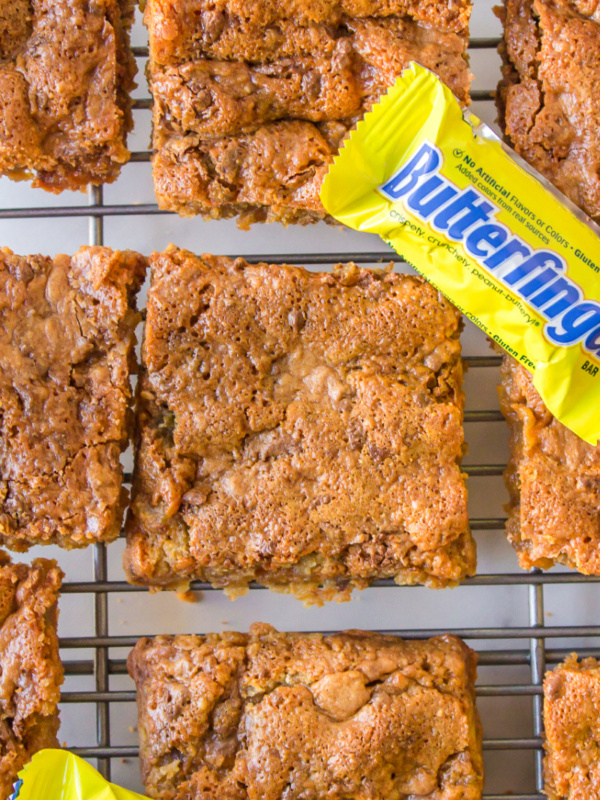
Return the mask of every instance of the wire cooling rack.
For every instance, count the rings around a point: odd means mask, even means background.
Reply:
[[[238,600],[256,620],[271,621],[279,606],[290,616],[277,624],[282,629],[308,630],[365,627],[415,639],[452,631],[478,650],[480,669],[478,701],[483,723],[486,770],[491,776],[484,798],[498,800],[510,794],[513,800],[539,800],[542,796],[542,682],[545,669],[563,659],[575,645],[581,655],[600,655],[600,625],[546,624],[545,602],[549,593],[559,591],[551,603],[558,617],[566,596],[572,605],[590,606],[589,585],[599,581],[573,572],[522,572],[503,536],[504,517],[495,511],[506,459],[490,464],[488,441],[497,438],[498,425],[505,439],[507,430],[496,404],[491,399],[470,408],[469,399],[480,385],[497,382],[498,356],[486,355],[481,334],[470,331],[478,346],[464,357],[470,369],[465,420],[467,440],[476,439],[481,443],[464,465],[477,509],[492,508],[492,516],[472,515],[471,524],[488,568],[450,593],[411,587],[399,588],[391,581],[379,581],[361,595],[349,605],[312,611],[307,623],[296,601],[253,588],[246,599]],[[208,585],[196,582],[191,587],[208,595],[192,612],[180,603],[172,618],[173,596],[151,595],[141,587],[130,586],[108,562],[117,543],[109,546],[99,545],[82,552],[79,560],[93,556],[93,574],[82,580],[68,575],[61,602],[61,649],[67,677],[61,703],[66,742],[73,751],[95,762],[103,774],[141,791],[137,770],[137,748],[135,744],[135,693],[126,674],[125,655],[141,635],[162,632],[206,632],[217,627],[209,610],[223,597]],[[0,220],[63,219],[89,218],[89,244],[104,244],[105,220],[131,216],[150,230],[150,217],[162,213],[154,203],[106,202],[102,187],[90,187],[87,206],[77,196],[70,205],[61,198],[50,205],[0,209]],[[232,253],[255,261],[288,262],[324,269],[341,260],[366,264],[399,259],[383,249],[365,253],[342,248],[338,252]],[[495,38],[474,38],[469,45],[472,56],[492,57],[499,41]],[[133,608],[134,632],[116,636],[117,610]],[[492,103],[492,90],[476,88],[472,93],[475,106]],[[488,625],[458,625],[452,620],[473,619],[480,609]],[[52,548],[36,549],[35,555],[54,555],[62,566],[67,554]],[[149,150],[133,152],[132,164],[150,161]],[[135,100],[136,114],[149,112],[150,99]],[[159,628],[153,614],[159,606],[164,607]],[[135,56],[145,60],[148,49],[137,46]],[[130,168],[126,167],[118,183],[127,183]],[[307,241],[322,235],[306,228]],[[509,607],[504,617],[498,611],[503,604]],[[600,595],[594,588],[592,610]],[[449,618],[445,611],[448,604],[455,608]],[[581,596],[572,592],[585,589]]]

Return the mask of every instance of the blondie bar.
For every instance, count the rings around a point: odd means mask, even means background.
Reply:
[[[311,222],[327,217],[319,198],[321,182],[345,134],[413,59],[439,74],[464,105],[469,101],[469,76],[466,54],[470,5],[467,0],[418,3],[398,0],[326,2],[302,0],[285,5],[266,0],[249,5],[233,0],[209,3],[205,0],[148,0],[145,18],[150,34],[150,79],[154,102],[154,182],[160,206],[184,214],[226,217],[238,214],[241,227],[255,221]]]
[[[199,800],[212,797],[234,800],[321,799],[387,800],[392,797],[430,797],[439,800],[479,800],[482,789],[481,733],[475,703],[476,655],[460,640],[449,635],[425,641],[404,641],[396,637],[355,631],[326,636],[314,634],[283,634],[266,625],[253,625],[249,634],[229,633],[200,636],[164,636],[140,640],[128,658],[129,671],[137,683],[142,772],[147,794],[160,800]]]
[[[423,583],[436,587],[452,585],[475,571],[475,548],[468,525],[465,487],[459,464],[463,446],[462,409],[461,315],[431,286],[419,278],[340,265],[336,273],[311,273],[298,267],[258,264],[207,255],[199,257],[172,247],[153,257],[139,388],[132,505],[127,524],[126,570],[132,582],[175,588],[199,578],[238,594],[253,580],[311,601],[347,595],[352,586],[363,587],[376,578],[393,577],[400,583]]]
[[[128,441],[128,418],[131,413],[129,374],[132,367],[134,332],[139,316],[135,309],[135,295],[145,275],[146,260],[131,252],[114,252],[104,247],[82,248],[72,257],[14,256],[8,249],[0,250],[0,488],[0,543],[20,551],[34,544],[57,543],[68,548],[117,537],[127,496],[122,486],[121,452]]]
[[[0,795],[6,799],[10,794],[18,772],[39,749],[59,747],[57,737],[59,718],[57,707],[63,675],[56,630],[58,594],[63,574],[53,560],[37,559],[31,565],[11,563],[6,554],[0,552]]]
[[[578,661],[576,654],[572,654],[562,664],[545,674],[544,689],[545,758],[544,762],[545,792],[550,800],[597,800],[600,796],[600,764],[597,751],[600,747],[600,728],[598,714],[600,706],[600,665],[593,657]]]
[[[507,535],[517,551],[521,566],[527,569],[534,567],[549,568],[557,563],[574,568],[585,574],[600,574],[600,447],[589,445],[564,426],[548,411],[533,384],[531,375],[509,356],[505,356],[502,368],[502,383],[500,387],[501,408],[511,428],[511,456],[505,478],[510,495]]]
[[[590,216],[600,221],[600,105],[598,91],[600,80],[600,18],[595,3],[586,3],[579,0],[506,0],[501,13],[505,28],[504,41],[500,49],[504,59],[503,76],[497,96],[501,124],[509,141],[525,159]]]
[[[135,61],[129,47],[129,30],[133,16],[133,0],[18,0],[0,0],[0,173],[13,177],[34,176],[34,185],[56,192],[114,180],[129,156],[125,136],[132,126],[130,91],[134,87]]]

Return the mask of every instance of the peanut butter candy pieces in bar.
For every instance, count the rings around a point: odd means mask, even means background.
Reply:
[[[0,552],[0,797],[8,798],[19,771],[38,750],[60,746],[57,737],[59,719],[57,707],[63,675],[56,630],[58,594],[63,574],[54,561],[36,559],[31,565],[11,563],[6,554]]]
[[[202,636],[165,636],[140,640],[128,659],[129,671],[137,683],[142,774],[148,795],[159,800],[200,800],[216,797],[226,800],[284,800],[330,798],[334,800],[385,800],[403,797],[427,797],[433,800],[480,800],[482,787],[481,735],[474,695],[476,656],[461,640],[450,636],[407,642],[395,637],[355,631],[323,637],[315,634],[283,634],[266,625],[253,625],[249,635],[236,633]]]
[[[549,568],[556,564],[569,566],[585,574],[600,575],[600,447],[585,442],[559,422],[547,409],[533,385],[532,376],[511,357],[505,356],[502,369],[502,383],[500,387],[501,408],[511,428],[511,457],[506,475],[511,501],[507,526],[508,537],[517,551],[521,566],[526,569],[533,567]]]
[[[134,85],[135,61],[129,47],[129,31],[133,16],[133,0],[9,0],[0,0],[0,173],[18,178],[34,175],[34,185],[56,192],[114,180],[129,157],[125,139],[132,125],[130,92]]]
[[[595,800],[600,797],[600,762],[597,757],[600,746],[600,728],[598,712],[600,705],[600,663],[591,657],[577,661],[577,655],[573,654],[553,670],[546,673],[544,684],[544,719],[546,756],[544,762],[545,792],[550,800]]]
[[[280,591],[291,591],[309,603],[347,594],[352,586],[363,587],[376,578],[394,577],[399,583],[424,583],[435,588],[455,584],[475,570],[475,547],[468,525],[465,487],[459,464],[463,446],[463,410],[460,314],[433,287],[417,277],[360,269],[351,263],[333,273],[311,273],[298,267],[258,264],[171,249],[153,256],[137,410],[136,457],[125,563],[132,582],[178,589],[193,579],[207,580],[233,594],[242,592],[253,579]]]
[[[504,60],[503,77],[497,97],[501,123],[509,140],[517,152],[590,216],[600,222],[600,96],[598,90],[600,83],[600,10],[596,1],[574,0],[506,0],[501,14],[505,27],[505,37],[501,50]]]
[[[127,444],[131,398],[129,375],[132,368],[134,329],[140,318],[135,309],[135,296],[145,275],[146,261],[140,255],[97,247],[83,247],[72,257],[17,256],[4,248],[0,253],[0,544],[22,551],[35,544],[54,543],[70,548],[117,537],[127,496],[122,484],[120,453]]]
[[[439,74],[463,104],[468,103],[470,78],[466,58],[470,5],[468,0],[415,2],[410,0],[352,0],[317,2],[306,0],[284,3],[265,0],[249,3],[238,0],[148,0],[145,17],[150,37],[150,80],[154,101],[154,182],[160,206],[187,215],[199,214],[218,218],[238,215],[241,228],[258,221],[311,222],[327,217],[319,197],[322,180],[345,134],[413,59]]]

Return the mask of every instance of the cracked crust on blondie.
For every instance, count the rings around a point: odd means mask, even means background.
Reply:
[[[466,57],[470,8],[468,1],[407,3],[395,0],[328,2],[302,0],[283,6],[268,0],[250,5],[231,0],[208,4],[205,0],[148,0],[145,16],[150,35],[149,79],[154,99],[153,172],[159,206],[185,214],[219,218],[238,215],[240,228],[257,221],[314,222],[327,216],[318,196],[323,178],[345,134],[392,84],[412,59],[439,74],[463,104],[469,103],[469,75]]]
[[[0,250],[0,544],[22,551],[35,544],[57,543],[69,549],[117,537],[127,496],[122,484],[120,454],[127,444],[131,397],[129,375],[133,365],[134,329],[140,318],[135,309],[135,296],[145,276],[146,259],[131,252],[116,252],[100,247],[83,247],[72,257],[17,256],[7,249]]]
[[[98,184],[114,180],[130,155],[126,147],[126,134],[132,127],[130,92],[133,88],[136,65],[129,46],[129,31],[133,17],[133,0],[30,0],[0,0],[0,173],[17,179],[34,176],[33,185],[56,193],[66,189],[80,189],[91,183]]]
[[[502,80],[497,94],[499,120],[508,140],[518,153],[590,216],[600,222],[600,104],[598,94],[600,82],[600,6],[596,0],[506,0],[500,12],[505,28],[504,40],[500,48],[504,63]]]
[[[204,0],[148,0],[144,20],[148,28],[152,59],[158,65],[176,64],[200,58],[259,63],[292,56],[329,55],[340,33],[346,33],[345,24],[364,20],[387,20],[392,22],[408,20],[441,32],[463,34],[468,31],[471,8],[468,2],[446,2],[439,0],[295,0],[284,4],[275,0],[254,0],[253,4],[240,0],[219,0],[209,3]]]
[[[329,635],[279,633],[267,625],[255,624],[249,634],[227,633],[202,636],[165,636],[139,640],[127,663],[137,686],[142,774],[148,795],[159,800],[200,800],[216,796],[229,800],[323,799],[386,800],[391,797],[427,797],[433,800],[480,800],[483,780],[480,727],[475,702],[476,655],[461,640],[448,635],[425,641],[404,641],[396,637],[358,631]]]
[[[63,676],[56,630],[58,595],[63,575],[55,561],[36,559],[31,565],[12,563],[6,554],[0,551],[0,796],[9,797],[18,772],[40,749],[60,747],[57,737],[59,718],[57,707]]]
[[[520,565],[526,569],[536,567],[547,569],[556,564],[563,564],[585,574],[600,575],[600,447],[586,443],[561,423],[548,411],[533,384],[532,376],[510,356],[504,356],[502,368],[502,382],[500,386],[500,404],[511,430],[511,456],[505,477],[510,496],[509,514],[506,528],[508,537],[517,552]]]
[[[335,273],[311,273],[299,267],[259,264],[208,255],[199,256],[174,248],[153,255],[137,409],[136,456],[125,562],[130,581],[175,589],[194,579],[207,580],[233,594],[242,593],[253,579],[279,591],[291,591],[307,603],[348,596],[352,586],[362,588],[375,578],[393,577],[400,583],[423,583],[435,587],[454,585],[475,570],[475,547],[468,525],[465,484],[459,465],[463,444],[462,363],[460,353],[461,314],[432,287],[419,278],[340,265]]]
[[[597,757],[600,746],[600,727],[598,713],[600,705],[600,663],[593,658],[585,658],[579,661],[575,652],[553,670],[546,673],[544,684],[544,701],[545,755],[544,764],[545,792],[550,800],[591,800],[600,796],[600,762]]]

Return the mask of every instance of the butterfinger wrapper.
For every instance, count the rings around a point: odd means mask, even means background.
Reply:
[[[35,754],[32,759],[19,773],[19,777],[10,800],[65,800],[148,800],[143,796],[108,782],[100,773],[84,760],[66,750],[54,749],[44,749]]]
[[[321,193],[322,204],[333,217],[356,230],[378,234],[477,325],[531,373],[535,385],[549,410],[565,425],[594,446],[600,438],[600,228],[499,140],[494,133],[471,113],[464,113],[449,89],[432,73],[414,62],[349,135],[325,178]]]

